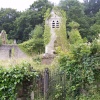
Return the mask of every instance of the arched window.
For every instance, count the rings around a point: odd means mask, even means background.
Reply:
[[[55,21],[53,21],[52,24],[52,28],[55,28]]]
[[[57,21],[56,24],[56,28],[59,28],[59,21]]]

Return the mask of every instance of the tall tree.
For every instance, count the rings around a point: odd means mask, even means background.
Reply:
[[[15,20],[17,21],[14,22],[15,28],[15,29],[16,30],[12,31],[13,37],[14,38],[18,41],[16,42],[22,42],[29,39],[29,35],[32,29],[33,30],[35,26],[35,25],[39,24],[43,22],[41,19],[41,18],[40,14],[35,11],[30,10],[26,10],[28,11],[23,12],[21,16]]]
[[[44,20],[43,16],[44,18],[44,14],[48,8],[52,8],[53,5],[49,2],[47,1],[49,0],[38,0],[36,1],[31,5],[29,9],[22,13],[22,15],[18,18],[16,20],[14,23],[15,23],[15,29],[16,30],[12,31],[12,33],[14,36],[15,39],[16,37],[17,42],[21,42],[25,41],[29,39],[29,35],[33,29],[34,29],[37,24],[42,24],[44,22],[43,18]]]
[[[91,35],[93,39],[97,37],[98,37],[98,36],[100,33],[100,11],[98,12],[97,13],[95,17],[95,23],[90,27],[91,33]]]
[[[84,0],[85,10],[85,14],[89,16],[93,16],[99,11],[100,7],[100,0]]]
[[[77,45],[78,43],[78,45],[83,42],[83,41],[80,34],[78,30],[79,24],[73,21],[69,23],[69,27],[71,27],[71,31],[69,33],[69,40],[70,44],[72,44]]]
[[[69,22],[74,21],[80,24],[79,29],[80,33],[82,37],[87,37],[87,33],[89,28],[89,25],[87,21],[86,17],[84,13],[84,8],[82,3],[81,3],[77,0],[61,0],[59,5],[60,5],[61,8],[65,10],[67,14],[67,20],[68,18],[67,23],[68,26],[68,23],[71,23]],[[71,29],[67,26],[67,30],[67,31]]]
[[[13,23],[16,19],[16,18],[20,16],[20,12],[18,12],[14,9],[8,8],[1,8],[0,11],[0,30],[5,30],[8,35],[9,38],[11,36],[9,35],[10,33],[14,28],[14,24]]]

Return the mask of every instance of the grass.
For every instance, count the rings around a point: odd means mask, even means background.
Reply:
[[[12,58],[14,59],[2,60],[0,60],[0,66],[5,67],[3,68],[8,68],[8,69],[16,65],[20,65],[21,63],[26,62],[30,64],[32,68],[33,66],[33,69],[38,71],[42,71],[46,68],[48,68],[52,71],[57,68],[54,66],[56,66],[55,63],[55,59],[54,62],[50,65],[41,64],[40,60],[42,58],[40,56],[32,56],[34,57],[29,57],[25,58],[21,59],[23,58],[16,59]],[[38,57],[40,57],[40,59],[38,59]]]

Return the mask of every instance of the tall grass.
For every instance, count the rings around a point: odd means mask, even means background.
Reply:
[[[4,60],[0,60],[0,66],[1,66],[8,69],[15,66],[15,65],[19,65],[24,62],[29,63],[32,68],[33,66],[33,69],[38,71],[42,71],[46,68],[49,68],[51,71],[54,70],[56,65],[55,64],[55,60],[54,62],[54,63],[53,63],[50,65],[41,64],[41,63],[42,62],[37,59],[39,57],[40,57],[40,60],[42,59],[41,58],[40,56],[33,56],[34,57],[21,58],[17,59],[11,58],[13,59]],[[35,60],[34,61],[34,59],[35,59]]]

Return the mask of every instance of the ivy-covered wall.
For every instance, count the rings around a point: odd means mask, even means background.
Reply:
[[[61,17],[61,21],[59,29],[55,29],[55,30],[57,37],[55,45],[56,49],[59,48],[63,51],[65,51],[65,52],[69,50],[69,44],[67,40],[66,27],[66,20],[67,22],[66,16],[66,12],[62,11],[64,10],[59,9],[59,11],[56,7],[55,10],[55,12]]]
[[[44,37],[45,49],[45,53],[51,53],[51,55],[53,50],[55,53],[55,48],[56,50],[59,46],[63,51],[67,51],[69,49],[69,45],[67,41],[66,28],[66,14],[63,10],[59,9],[56,7],[54,7],[50,13],[50,9],[49,11],[48,9],[45,15],[46,17],[45,16],[46,21],[45,22]]]
[[[45,23],[44,29],[45,27],[44,32],[44,42],[45,46],[49,43],[51,35],[50,32],[50,26],[46,24]]]

